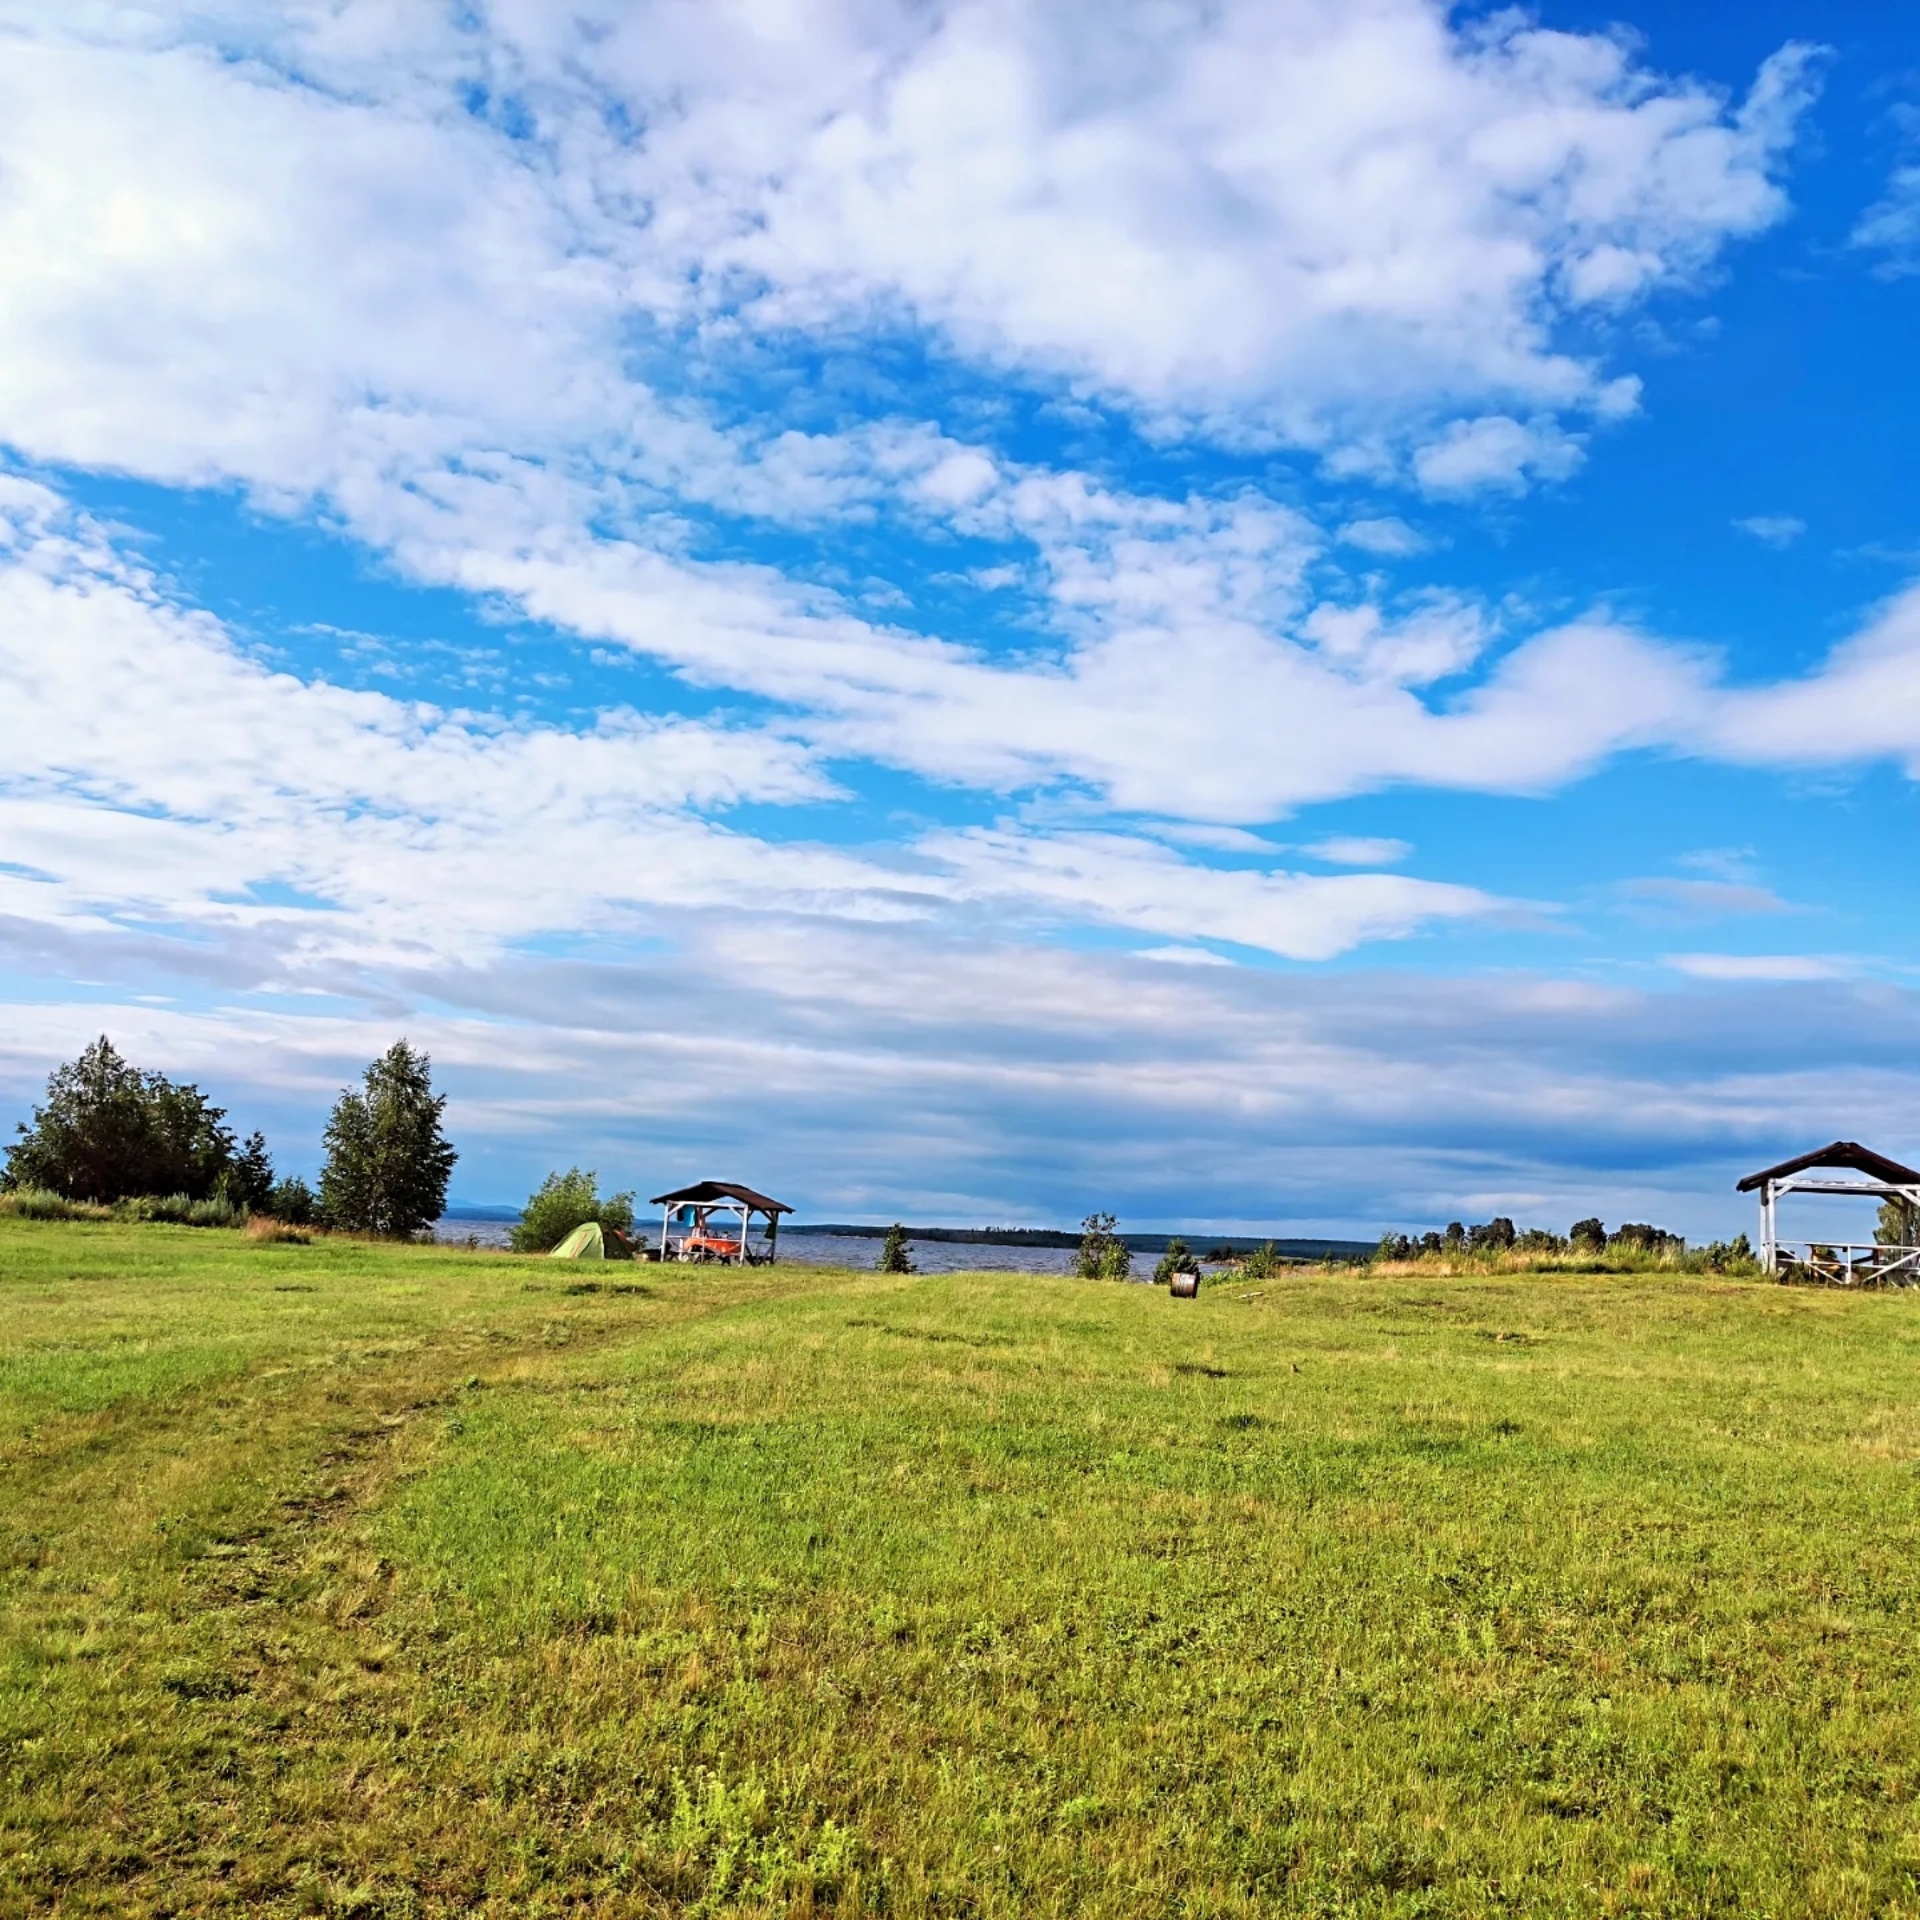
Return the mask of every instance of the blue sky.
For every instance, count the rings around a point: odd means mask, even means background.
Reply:
[[[1060,1222],[1104,1206],[1128,1222],[1366,1233],[1481,1216],[1651,1218],[1701,1237],[1748,1225],[1734,1176],[1838,1133],[1920,1153],[1912,859],[1920,749],[1920,403],[1910,371],[1920,273],[1920,24],[1885,6],[1452,9],[1406,0],[1112,7],[905,4],[35,6],[0,4],[0,997],[0,1101],[24,1115],[48,1068],[104,1028],[137,1060],[199,1080],[308,1173],[333,1091],[397,1032],[429,1047],[451,1099],[462,1198],[498,1202],[573,1161],[645,1191],[703,1173],[749,1178],[821,1216]]]

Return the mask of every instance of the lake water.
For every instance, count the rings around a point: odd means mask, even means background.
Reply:
[[[986,1270],[1062,1274],[1072,1270],[1075,1249],[911,1240],[907,1243],[917,1271],[931,1273]],[[882,1240],[787,1231],[779,1239],[779,1260],[786,1263],[872,1269],[879,1256]],[[442,1244],[506,1248],[513,1221],[449,1217],[436,1224],[433,1237]],[[1151,1274],[1154,1256],[1135,1254],[1135,1273]]]

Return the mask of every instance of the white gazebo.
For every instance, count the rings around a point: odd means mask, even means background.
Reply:
[[[1838,1195],[1904,1203],[1909,1221],[1920,1217],[1920,1173],[1855,1142],[1839,1141],[1751,1175],[1737,1183],[1738,1192],[1760,1192],[1762,1264],[1768,1273],[1836,1286],[1920,1286],[1920,1245],[1787,1240],[1778,1233],[1778,1201],[1787,1194]],[[1835,1178],[1835,1170],[1862,1176],[1854,1179]]]

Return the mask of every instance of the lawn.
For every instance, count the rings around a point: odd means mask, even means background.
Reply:
[[[1172,1301],[1160,1290],[1066,1279],[575,1266],[444,1249],[254,1245],[229,1232],[0,1221],[0,1913],[1189,1915],[1920,1915],[1920,1298],[1821,1294],[1699,1275],[1300,1275]]]

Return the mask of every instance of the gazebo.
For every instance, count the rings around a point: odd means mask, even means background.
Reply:
[[[776,1258],[779,1217],[794,1209],[739,1183],[707,1180],[655,1198],[649,1203],[664,1208],[658,1258],[662,1260],[717,1261],[741,1264],[773,1264]],[[759,1247],[754,1246],[754,1220],[762,1221]],[[677,1241],[672,1235],[676,1226],[680,1229]]]
[[[1748,1176],[1737,1183],[1738,1192],[1759,1191],[1761,1214],[1761,1258],[1765,1270],[1838,1286],[1920,1284],[1920,1246],[1798,1241],[1783,1240],[1778,1233],[1777,1204],[1788,1193],[1831,1194],[1902,1202],[1914,1213],[1920,1213],[1920,1173],[1854,1141],[1838,1141]],[[1856,1179],[1832,1178],[1832,1169],[1864,1176]]]

